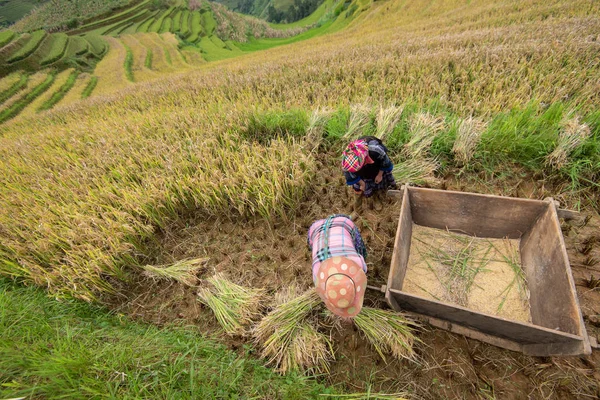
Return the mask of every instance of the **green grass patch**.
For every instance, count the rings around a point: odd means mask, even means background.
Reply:
[[[149,69],[153,68],[152,67],[152,65],[153,53],[151,49],[147,49],[146,58],[145,56],[144,66]]]
[[[171,32],[173,23],[173,20],[169,17],[167,17],[163,22],[163,23],[159,31],[159,33],[162,33]]]
[[[163,48],[163,50],[165,57],[166,62],[170,65],[172,65],[172,61],[171,56],[168,50],[169,49]]]
[[[28,80],[28,76],[24,74],[22,74],[17,82],[16,82],[12,85],[6,90],[0,93],[0,104],[2,104],[8,99],[15,95],[26,86]]]
[[[90,96],[95,88],[98,82],[98,77],[96,76],[92,76],[88,84],[83,91],[82,94],[81,98],[84,99]]]
[[[102,308],[78,301],[58,301],[48,298],[44,292],[36,288],[16,286],[5,280],[0,280],[0,328],[2,335],[0,342],[0,398],[24,397],[31,398],[94,398],[98,397],[164,399],[196,398],[201,399],[232,398],[277,398],[296,399],[317,398],[319,394],[332,394],[333,390],[299,374],[279,375],[251,357],[252,348],[248,347],[241,353],[229,350],[214,339],[200,335],[196,326],[182,327],[168,326],[164,328],[132,322],[121,315],[114,315]]]
[[[9,43],[14,39],[16,35],[14,31],[8,30],[4,30],[6,31],[0,31],[0,47],[3,47]]]
[[[0,112],[0,124],[14,117],[36,98],[47,90],[52,84],[56,76],[52,73],[47,76],[46,80],[39,85],[34,88],[28,93],[10,107]]]
[[[188,10],[184,10],[182,14],[181,21],[181,28],[180,33],[181,37],[185,38],[190,35],[191,31],[190,26],[190,13]]]
[[[126,56],[124,62],[125,73],[128,80],[132,82],[134,82],[133,68],[133,63],[134,59],[133,54],[131,48],[123,43],[124,46],[126,50]]]
[[[164,20],[174,11],[174,7],[169,8],[169,9],[162,13],[160,17],[154,20],[154,21],[149,27],[147,32],[151,32],[158,33],[160,30]]]
[[[212,13],[213,12],[204,12],[200,15],[202,16],[201,20],[201,24],[203,28],[206,35],[209,36],[213,34],[216,28],[217,24],[217,23]]]
[[[172,25],[173,32],[179,32],[181,28],[181,19],[183,11],[182,10],[178,10],[175,14],[173,18],[173,27]]]
[[[42,41],[46,38],[47,34],[44,30],[39,30],[32,33],[26,44],[22,47],[6,61],[9,63],[13,63],[21,60],[27,57],[33,53],[40,45]]]
[[[287,38],[276,38],[252,39],[245,43],[236,42],[235,45],[243,51],[255,51],[264,50],[278,46],[289,44],[315,37],[322,34],[327,33],[329,27],[334,23],[332,19],[319,27],[306,31],[299,35]]]
[[[79,36],[71,36],[70,39],[69,44],[73,49],[73,53],[76,55],[82,55],[88,52],[89,50],[89,44],[83,37]]]
[[[113,23],[121,21],[124,19],[130,19],[141,14],[148,12],[145,8],[151,0],[145,0],[133,7],[125,10],[121,12],[110,16],[101,20],[92,22],[84,25],[77,29],[77,31],[91,30],[108,25],[115,24]]]
[[[140,24],[135,32],[139,32],[143,33],[148,32],[149,27],[155,22],[156,17],[159,13],[161,11],[156,11]]]
[[[68,44],[69,38],[66,34],[62,33],[51,34],[50,39],[52,40],[50,48],[50,52],[39,62],[41,66],[47,65],[53,63],[57,61],[64,56]]]
[[[89,35],[89,34],[84,36],[85,40],[89,43],[92,51],[96,56],[100,57],[104,55],[108,50],[108,43],[98,35]]]
[[[272,139],[284,137],[292,137],[299,138],[305,136],[309,121],[309,117],[306,111],[301,109],[294,109],[286,111],[281,111],[257,112],[253,113],[248,116],[248,123],[241,136],[249,140],[256,141],[262,144],[268,145]]]
[[[195,11],[191,13],[191,31],[190,35],[185,38],[186,42],[193,43],[197,42],[203,31],[202,22],[202,16],[199,11]]]
[[[282,24],[269,23],[272,28],[282,30],[310,26],[316,24],[324,18],[328,10],[335,4],[335,0],[326,0],[310,15],[298,21],[292,23]]]
[[[70,74],[65,83],[61,86],[57,92],[52,95],[52,97],[42,104],[38,110],[39,111],[47,110],[51,108],[61,100],[63,99],[65,95],[69,92],[76,82],[76,80],[79,75],[79,71],[75,70]]]

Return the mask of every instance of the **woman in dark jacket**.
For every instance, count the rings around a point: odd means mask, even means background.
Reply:
[[[365,197],[371,197],[375,191],[379,190],[396,189],[396,183],[392,173],[393,165],[387,154],[387,149],[378,138],[371,136],[365,136],[354,141],[349,144],[343,153],[342,162],[342,166],[347,184],[352,186],[356,193]]]

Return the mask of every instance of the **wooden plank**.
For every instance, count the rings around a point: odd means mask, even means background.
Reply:
[[[531,317],[534,324],[551,329],[555,329],[581,336],[582,332],[574,288],[569,283],[569,277],[572,281],[570,269],[563,241],[559,222],[552,202],[548,202],[548,207],[528,232],[523,235],[520,245],[522,267],[525,273],[530,294]]]
[[[412,221],[410,201],[407,189],[405,187],[401,205],[401,208],[392,257],[387,286],[396,289],[401,290],[405,275],[409,257],[412,233]]]
[[[441,229],[446,229],[479,237],[500,238],[508,237],[516,239],[529,230],[538,217],[547,207],[547,203],[542,201],[488,195],[431,189],[408,187],[413,222],[419,225]]]
[[[477,331],[521,344],[568,343],[582,342],[583,338],[579,336],[502,318],[472,311],[466,308],[420,297],[388,288],[390,295],[403,310],[441,319],[453,324],[458,324]]]
[[[488,334],[456,324],[451,323],[442,319],[434,318],[411,312],[412,313],[407,313],[414,318],[425,321],[435,327],[449,331],[453,333],[458,334],[502,348],[514,351],[522,351],[522,345],[511,340],[503,339],[493,335]]]
[[[587,354],[591,354],[591,348],[586,350],[585,341],[569,343],[561,343],[539,344],[524,345],[522,348],[523,353],[528,355],[535,356],[575,356]]]

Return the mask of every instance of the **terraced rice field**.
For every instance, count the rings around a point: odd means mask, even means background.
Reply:
[[[48,34],[45,31],[41,30],[32,33],[27,42],[17,51],[8,58],[7,63],[13,63],[22,60],[32,54],[39,46]]]
[[[51,99],[53,95],[59,91],[62,86],[66,83],[69,77],[74,70],[75,69],[67,69],[58,74],[55,78],[51,86],[42,94],[35,99],[30,103],[20,112],[16,118],[17,119],[30,117],[35,115],[43,105]]]
[[[69,105],[78,101],[82,99],[83,92],[88,85],[90,81],[92,76],[87,73],[83,73],[78,75],[74,85],[67,93],[64,97],[56,106],[62,106]]]
[[[130,48],[133,54],[133,61],[132,70],[136,82],[148,80],[156,78],[158,76],[156,72],[146,67],[146,61],[150,50],[139,41],[139,36],[144,34],[137,34],[135,35],[125,35],[121,36],[121,41]]]
[[[50,35],[50,48],[48,52],[42,59],[39,65],[43,66],[54,63],[64,56],[68,46],[69,38],[66,34],[62,33]]]
[[[45,92],[52,83],[54,79],[54,75],[50,72],[43,71],[35,74],[28,80],[26,89],[14,95],[0,106],[0,123],[4,122],[18,115],[20,111],[26,107],[40,95]]]
[[[94,75],[98,77],[98,84],[94,93],[100,95],[113,92],[130,84],[125,72],[124,65],[124,61],[126,57],[126,49],[119,39],[109,37],[105,38],[109,45],[109,50],[102,60],[98,63],[94,72]]]

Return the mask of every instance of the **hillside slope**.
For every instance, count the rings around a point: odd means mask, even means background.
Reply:
[[[344,186],[338,160],[350,128],[358,126],[356,134],[373,133],[386,123],[384,109],[397,110],[386,137],[394,163],[406,172],[397,179],[438,187],[542,199],[554,195],[568,206],[584,208],[590,215],[591,226],[565,228],[570,258],[579,266],[578,288],[585,315],[593,317],[599,293],[583,285],[600,258],[597,229],[600,134],[600,3],[592,1],[391,0],[340,6],[331,12],[355,17],[331,19],[298,38],[260,39],[235,44],[240,51],[265,50],[201,65],[196,69],[134,86],[127,74],[149,74],[134,41],[114,37],[98,85],[106,76],[122,83],[121,90],[0,126],[0,273],[46,287],[53,295],[103,301],[120,310],[159,324],[184,321],[200,325],[207,312],[197,306],[196,288],[173,282],[150,282],[142,269],[148,264],[164,265],[190,258],[209,257],[208,267],[197,273],[202,280],[214,272],[226,273],[238,282],[275,293],[294,281],[304,288],[312,287],[305,234],[311,221],[333,213],[356,213],[369,248],[369,280],[382,285],[388,272],[397,216],[392,199],[383,214],[358,208]],[[350,330],[335,334],[338,358],[326,380],[345,385],[347,391],[399,393],[425,398],[520,398],[525,392],[539,398],[573,399],[598,395],[598,358],[549,361],[507,352],[446,333],[422,332],[421,365],[396,360],[384,365],[377,353]],[[134,37],[155,55],[153,43],[170,40],[170,33],[148,33]],[[469,157],[461,161],[455,145],[467,131],[476,137]],[[35,87],[54,80],[51,74],[36,77]],[[131,60],[134,67],[122,73],[121,60]],[[421,164],[432,170],[414,178]],[[375,295],[367,300],[375,306],[383,303]],[[562,153],[564,160],[555,164],[552,154]],[[480,123],[478,129],[468,129],[474,117]],[[14,75],[4,86],[20,84]],[[590,323],[588,329],[597,336],[599,329]],[[168,70],[167,54],[160,65]]]

